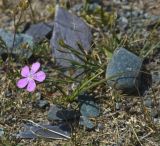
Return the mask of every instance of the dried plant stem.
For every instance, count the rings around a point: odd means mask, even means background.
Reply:
[[[16,24],[16,16],[14,14],[14,35],[13,42],[11,50],[11,54],[12,53],[15,43],[16,35],[18,27],[22,17],[23,13],[23,11],[20,11],[20,16]]]
[[[30,9],[31,11],[32,16],[32,20],[35,24],[36,22],[35,14],[32,7],[31,0],[28,0]]]
[[[142,142],[141,144],[140,140],[137,135],[132,125],[131,126],[131,122],[129,125],[131,128],[137,140],[141,146],[142,146]]]

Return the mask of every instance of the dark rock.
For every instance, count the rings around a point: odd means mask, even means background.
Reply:
[[[51,105],[48,113],[48,120],[51,121],[65,121],[77,119],[79,117],[79,113],[76,111],[68,109],[66,109],[60,106],[56,105],[52,105],[52,107]]]
[[[137,56],[134,54],[123,48],[116,49],[113,55],[112,58],[107,67],[106,74],[106,78],[110,79],[108,81],[108,83],[109,85],[117,89],[120,89],[126,92],[126,93],[130,93],[136,91],[140,84],[140,80],[139,79],[141,74],[140,73],[142,65],[142,59]]]
[[[101,4],[102,2],[102,0],[88,0],[88,2],[92,4],[93,3]]]
[[[87,118],[89,117],[81,116],[79,122],[79,124],[84,126],[85,128],[89,129],[93,129],[95,127],[95,123],[94,125],[92,121]]]
[[[141,71],[142,69],[140,85],[139,91],[141,92],[139,92],[141,96],[144,96],[146,91],[148,91],[150,88],[152,84],[152,77],[150,73],[151,72],[149,72],[146,70],[142,68]]]
[[[50,37],[53,29],[53,26],[46,23],[40,22],[42,23],[32,24],[29,28],[29,29],[25,31],[26,34],[32,36],[34,40],[34,42],[39,42],[43,40],[48,38],[49,40],[49,35]]]
[[[52,48],[53,54],[56,60],[57,64],[64,68],[74,66],[71,62],[72,61],[80,63],[83,63],[83,61],[77,57],[74,53],[67,48],[59,45],[59,41],[63,40],[65,44],[66,44],[72,48],[76,51],[81,52],[79,53],[83,54],[81,50],[78,46],[77,43],[80,43],[86,52],[88,52],[90,49],[92,37],[91,31],[89,27],[85,24],[85,22],[78,17],[74,15],[73,15],[66,10],[58,6],[56,8],[55,15],[54,28],[52,36],[50,43]],[[81,55],[82,58],[85,55]]]
[[[26,125],[24,126],[24,130],[19,132],[16,137],[22,139],[34,139],[39,138],[56,139],[66,139],[70,138],[71,133],[71,129],[69,125],[65,124],[55,125],[55,126],[38,124],[36,125]]]
[[[15,42],[14,39],[14,33],[7,31],[3,29],[0,29],[0,36],[2,40],[3,40],[5,44],[8,49],[8,52],[7,51],[6,47],[5,49],[4,47],[3,51],[1,47],[0,51],[1,49],[0,54],[1,56],[4,53],[12,53],[22,56],[24,56],[28,58],[32,55],[31,51],[28,49],[23,48],[21,45],[23,44],[27,44],[31,47],[33,47],[33,39],[32,37],[27,35],[28,34],[16,34],[15,37]],[[14,47],[13,44],[13,40],[14,42]],[[12,49],[13,47],[13,51]]]

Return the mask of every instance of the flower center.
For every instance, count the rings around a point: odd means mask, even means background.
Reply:
[[[33,80],[33,74],[31,72],[28,77],[29,80]]]

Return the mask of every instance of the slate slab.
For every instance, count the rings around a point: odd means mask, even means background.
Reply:
[[[28,57],[30,57],[32,54],[30,50],[29,49],[25,49],[20,45],[24,44],[28,44],[31,47],[33,47],[33,38],[30,36],[26,34],[16,34],[15,38],[15,42],[14,39],[14,33],[10,32],[0,28],[0,36],[2,40],[3,40],[5,44],[8,49],[9,53],[11,53],[11,52],[15,54],[22,55]],[[4,54],[2,53],[7,53],[7,49],[2,49],[1,47],[0,51],[0,55]],[[13,45],[13,40],[14,42],[14,48]],[[13,50],[10,49],[13,47]]]
[[[39,42],[40,42],[45,39],[49,38],[50,34],[51,35],[53,28],[53,24],[43,23],[45,22],[39,22],[41,23],[33,24],[29,27],[30,28],[26,30],[25,33],[26,34],[33,37],[34,42],[38,43]]]
[[[65,124],[53,125],[55,126],[50,125],[40,124],[39,126],[33,125],[27,125],[27,124],[23,126],[24,130],[19,132],[16,136],[17,138],[24,139],[35,139],[39,138],[54,139],[66,139],[70,138],[71,133],[71,129],[69,125]]]
[[[108,64],[106,71],[106,78],[111,78],[108,82],[108,84],[116,89],[119,89],[129,93],[136,90],[135,86],[136,87],[139,87],[140,83],[140,77],[141,73],[140,73],[142,65],[142,59],[131,52],[127,50],[124,48],[120,48],[116,50],[115,50],[113,54],[112,58]]]
[[[75,61],[79,63],[82,63],[82,61],[72,52],[68,49],[60,46],[59,43],[60,39],[64,41],[64,43],[78,51],[82,53],[77,44],[78,43],[82,44],[81,45],[87,53],[89,51],[91,47],[91,43],[92,37],[91,30],[86,24],[83,20],[76,16],[70,13],[66,10],[65,9],[58,6],[57,5],[55,12],[54,28],[51,40],[50,39],[50,43],[52,48],[53,56],[55,57],[57,65],[58,65],[65,68],[65,67],[69,67],[73,65],[72,64],[70,61],[71,60]]]
[[[79,117],[79,113],[76,111],[68,109],[66,109],[60,106],[56,105],[51,105],[48,113],[48,120],[51,121],[61,121],[74,120],[78,118]]]

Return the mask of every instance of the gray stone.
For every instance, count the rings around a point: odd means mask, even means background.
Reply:
[[[34,24],[29,27],[29,28],[25,33],[28,35],[33,37],[34,41],[35,42],[39,42],[43,40],[48,38],[49,34],[51,34],[53,29],[53,26],[46,23],[41,22],[41,23]]]
[[[87,117],[98,117],[100,114],[100,107],[93,101],[84,101],[81,106],[80,108],[80,112],[82,116]]]
[[[160,72],[156,71],[158,72],[151,72],[152,78],[152,83],[155,83],[160,84]]]
[[[27,130],[25,131],[20,131],[19,134],[16,135],[17,138],[20,139],[18,138],[23,139],[35,139],[39,137],[32,132],[33,131]]]
[[[91,43],[92,37],[91,30],[85,23],[85,22],[78,17],[70,13],[66,10],[58,6],[57,5],[55,13],[54,28],[51,40],[50,41],[50,42],[52,49],[53,54],[56,60],[57,65],[59,65],[62,67],[71,67],[72,65],[71,61],[74,61],[79,63],[83,63],[83,61],[78,58],[73,52],[66,48],[59,45],[59,41],[61,40],[65,41],[63,42],[77,51],[83,54],[81,50],[79,48],[77,44],[78,43],[82,44],[81,45],[87,53],[89,51],[91,47]],[[84,55],[80,56],[83,57],[83,56]]]
[[[120,110],[122,106],[122,103],[118,102],[117,101],[115,106],[116,110]]]
[[[49,102],[45,100],[41,99],[43,100],[38,100],[36,101],[36,105],[38,108],[45,109],[47,107],[49,107]]]
[[[87,93],[84,93],[78,96],[78,100],[80,107],[80,112],[82,116],[87,117],[96,117],[100,115],[100,107],[95,101],[94,96],[92,96]]]
[[[33,38],[31,36],[24,34],[16,34],[15,37],[14,47],[18,47],[23,43],[27,43],[31,46],[33,46]],[[2,39],[6,44],[6,45],[8,48],[12,48],[13,44],[14,37],[14,33],[7,31],[3,29],[0,29],[0,36]]]
[[[57,105],[54,105],[50,106],[50,108],[48,114],[48,120],[51,121],[64,121],[73,120],[79,117],[79,113],[73,110],[63,108],[63,107]]]
[[[95,11],[101,8],[99,4],[95,3],[88,5],[87,12],[88,10],[91,14],[91,12],[97,12]]]
[[[157,110],[153,109],[151,111],[151,116],[154,118],[158,118],[159,114]]]
[[[24,139],[34,139],[38,138],[55,139],[66,139],[70,138],[71,133],[71,129],[69,125],[65,124],[55,125],[55,126],[40,124],[36,124],[40,126],[32,125],[26,125],[22,128],[25,130],[18,132],[20,133],[16,135],[17,138]]]
[[[96,127],[97,131],[101,131],[105,129],[105,125],[102,123],[98,123],[97,128]]]
[[[95,127],[95,123],[94,125],[92,121],[87,118],[89,117],[81,116],[79,122],[79,124],[84,126],[85,128],[89,129],[93,129]]]
[[[82,125],[88,129],[93,129],[96,125],[88,118],[98,117],[100,114],[100,108],[98,104],[94,101],[94,97],[89,95],[90,94],[84,93],[78,96],[78,101],[80,105],[80,110],[81,116],[79,122],[80,125]]]
[[[126,29],[127,29],[128,25],[128,19],[126,17],[122,16],[118,19],[118,22],[119,28],[122,32],[123,31]]]
[[[33,39],[32,37],[25,34],[16,34],[15,37],[15,42],[14,39],[14,33],[7,31],[3,29],[0,29],[0,36],[2,40],[3,40],[6,45],[6,46],[8,49],[9,53],[11,53],[11,52],[15,54],[24,56],[26,57],[30,57],[32,54],[30,50],[28,49],[23,48],[22,45],[23,44],[27,44],[31,47],[33,47]],[[7,49],[6,48],[2,50],[0,48],[1,52],[0,50],[0,55],[4,54],[2,53],[7,53]],[[14,47],[13,44],[13,40],[14,42]],[[13,50],[11,49],[12,47],[13,49]]]
[[[110,79],[107,81],[109,85],[115,88],[115,89],[119,89],[125,91],[126,93],[130,93],[137,90],[135,89],[138,88],[140,84],[140,73],[142,65],[142,59],[137,56],[131,52],[123,48],[118,48],[120,49],[115,50],[113,55],[112,58],[108,64],[106,71],[106,78]]]
[[[0,128],[0,138],[3,137],[4,133],[4,129],[2,128]]]
[[[83,4],[81,3],[79,4],[77,4],[72,7],[71,10],[77,12],[81,11],[83,8]]]
[[[153,102],[151,98],[148,98],[144,100],[144,105],[149,108],[152,108],[154,106]]]

